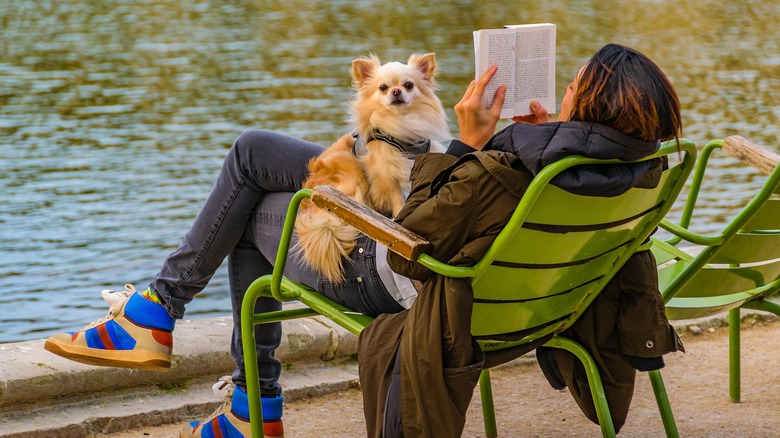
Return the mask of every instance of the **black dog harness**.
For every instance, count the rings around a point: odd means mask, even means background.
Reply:
[[[431,143],[430,139],[421,139],[414,142],[405,142],[397,139],[377,130],[369,132],[368,138],[364,139],[354,132],[352,135],[355,140],[353,147],[353,154],[358,157],[364,156],[368,154],[366,146],[368,142],[375,140],[380,140],[394,147],[404,154],[409,159],[414,159],[417,155],[429,152]]]

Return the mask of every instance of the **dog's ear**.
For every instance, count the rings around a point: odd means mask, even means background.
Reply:
[[[353,79],[353,85],[359,88],[361,86],[374,75],[375,70],[381,65],[379,59],[372,55],[368,58],[357,59],[353,60],[350,72]]]
[[[426,54],[415,54],[410,57],[408,61],[408,64],[418,69],[424,79],[429,82],[433,82],[434,77],[436,73],[436,68],[435,53],[428,53]]]

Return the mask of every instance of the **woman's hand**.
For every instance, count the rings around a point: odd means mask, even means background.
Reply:
[[[552,121],[552,117],[548,113],[545,107],[538,102],[534,101],[530,103],[530,108],[533,114],[522,116],[518,116],[511,119],[515,122],[521,122],[534,124],[545,123]]]
[[[496,92],[492,107],[488,109],[481,108],[481,100],[487,86],[497,70],[497,66],[492,66],[479,80],[471,82],[462,99],[454,108],[458,121],[460,133],[460,141],[477,150],[482,150],[487,143],[494,134],[505,98],[506,87],[501,85]]]

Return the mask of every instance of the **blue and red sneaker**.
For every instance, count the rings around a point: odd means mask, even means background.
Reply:
[[[173,343],[172,336],[175,321],[169,315],[162,305],[145,298],[131,285],[125,285],[125,291],[103,291],[103,297],[110,305],[110,310],[107,316],[90,324],[80,331],[57,334],[47,339],[43,348],[57,355],[79,362],[92,365],[124,367],[160,371],[170,370]]]
[[[230,376],[223,376],[212,388],[215,394],[226,402],[206,419],[185,424],[180,432],[180,438],[205,438],[228,437],[233,438],[244,437],[251,438],[251,429],[249,419],[248,394],[242,389],[234,385]],[[283,399],[281,395],[274,398],[261,398],[263,417],[263,433],[266,438],[283,438],[284,434],[283,424],[281,418],[283,411]]]

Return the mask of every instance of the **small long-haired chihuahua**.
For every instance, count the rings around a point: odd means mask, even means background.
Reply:
[[[330,185],[356,200],[386,215],[396,216],[403,205],[410,188],[409,178],[415,155],[427,152],[444,152],[441,142],[450,138],[445,112],[435,92],[437,86],[434,78],[437,67],[434,53],[412,55],[407,63],[391,62],[382,65],[375,55],[354,60],[350,70],[356,94],[350,105],[354,132],[345,135],[308,164],[310,175],[302,187],[312,188],[318,185]],[[307,200],[302,203],[296,220],[297,248],[305,262],[332,281],[341,281],[343,277],[343,259],[353,250],[358,234],[357,230],[326,212],[321,210]]]

